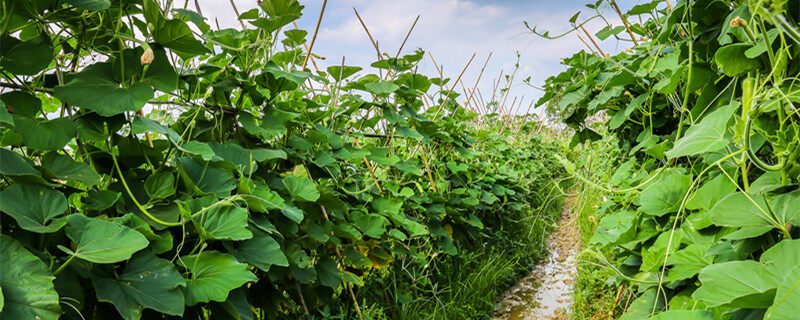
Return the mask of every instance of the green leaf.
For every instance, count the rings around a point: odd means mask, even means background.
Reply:
[[[403,205],[403,201],[398,199],[381,197],[381,198],[375,199],[372,203],[373,206],[378,213],[387,214],[399,214],[401,209]]]
[[[742,229],[736,233],[744,235],[736,238],[744,238],[755,237],[765,233],[774,228],[786,224],[785,217],[779,216],[777,221],[773,220],[769,213],[767,203],[763,196],[757,195],[751,195],[743,193],[736,193],[730,195],[718,203],[709,212],[711,222],[718,226],[733,227],[737,227]],[[787,213],[791,211],[797,211],[797,209],[790,209],[782,208],[781,212]],[[795,220],[796,216],[797,212],[795,212]]]
[[[696,210],[701,209],[706,211],[710,210],[721,200],[736,191],[736,186],[723,172],[715,178],[707,182],[700,187],[687,202],[686,208],[690,210]],[[735,173],[732,177],[736,177]]]
[[[327,72],[337,81],[340,81],[349,77],[362,70],[364,70],[360,67],[348,66],[341,67],[343,66],[332,66],[327,68]]]
[[[269,272],[270,266],[274,265],[288,267],[289,265],[287,258],[281,249],[277,241],[270,237],[259,232],[255,237],[242,242],[226,242],[225,246],[239,261],[246,262],[265,272]]]
[[[153,199],[164,199],[174,194],[176,190],[174,173],[165,171],[147,177],[144,187],[148,195]]]
[[[14,218],[22,229],[39,233],[50,233],[61,229],[67,222],[65,217],[58,217],[67,211],[67,199],[62,193],[42,186],[34,185],[25,185],[15,184],[0,192],[0,211],[4,212]]]
[[[747,58],[745,52],[753,46],[748,43],[737,43],[722,47],[716,52],[715,57],[716,63],[726,76],[737,77],[746,75],[747,73],[759,70],[763,68],[763,66],[760,60]]]
[[[158,258],[155,254],[149,251],[143,251],[134,255],[121,272],[115,272],[109,268],[97,268],[92,274],[92,282],[96,291],[98,300],[112,303],[125,320],[139,320],[144,309],[151,309],[165,314],[182,317],[185,306],[184,296],[181,288],[186,285],[185,281],[172,263],[168,260]]]
[[[218,200],[213,196],[208,196],[198,199],[193,199],[186,202],[193,217],[192,220],[201,235],[204,239],[222,240],[244,240],[252,238],[253,234],[247,229],[248,219],[248,212],[240,207],[228,204],[224,204],[220,205]]]
[[[0,65],[9,72],[18,75],[35,75],[49,66],[54,57],[53,50],[51,46],[51,40],[48,35],[43,33],[39,37],[26,41],[21,41],[10,36],[5,36],[0,39]]]
[[[157,254],[166,252],[172,249],[173,245],[173,238],[171,233],[166,230],[161,230],[156,233],[150,225],[141,218],[131,213],[128,213],[122,217],[114,220],[114,222],[118,223],[123,226],[133,229],[145,236],[150,243],[150,248]]]
[[[778,286],[773,304],[769,308],[766,313],[764,319],[792,319],[797,317],[798,310],[800,310],[800,266],[796,266],[786,276],[783,282]]]
[[[692,295],[693,299],[705,301],[708,307],[727,305],[744,308],[765,308],[771,306],[775,293],[775,289],[781,282],[764,269],[760,263],[750,260],[746,261],[736,261],[713,264],[703,269],[698,278],[702,284]]]
[[[299,178],[291,176],[288,176],[283,179],[283,183],[287,189],[292,198],[292,199],[296,200],[312,202],[316,201],[320,197],[320,193],[317,191],[316,186],[314,182],[306,178]]]
[[[97,211],[105,210],[115,204],[117,200],[121,197],[120,193],[108,190],[90,190],[87,195],[83,200],[86,205],[86,209]]]
[[[11,176],[41,178],[41,173],[30,165],[22,156],[15,152],[0,147],[0,174]]]
[[[386,228],[389,224],[389,221],[384,217],[380,215],[374,214],[364,214],[358,216],[353,220],[358,229],[364,234],[373,238],[378,238],[386,232]]]
[[[169,138],[174,143],[180,142],[181,138],[179,134],[170,128],[155,121],[136,114],[131,124],[131,132],[135,134],[139,134],[147,132],[153,132],[161,134]]]
[[[685,136],[680,138],[672,149],[665,153],[671,159],[683,156],[690,156],[717,151],[727,146],[730,142],[729,137],[732,135],[727,131],[728,127],[727,124],[733,114],[738,108],[738,104],[734,103],[716,110],[708,115],[698,124],[691,126],[687,131]]]
[[[336,261],[329,256],[325,256],[315,265],[315,269],[318,277],[319,283],[323,285],[331,288],[336,289],[340,287],[342,283],[341,279],[339,275],[341,272],[338,268]]]
[[[61,312],[59,304],[59,297],[53,285],[54,278],[43,261],[23,247],[17,240],[5,235],[0,235],[0,262],[0,287],[2,291],[0,295],[0,319],[30,319],[53,320],[59,319]]]
[[[641,204],[640,210],[649,215],[662,216],[669,213],[677,212],[678,209],[688,189],[692,182],[691,176],[686,175],[675,172],[668,172],[655,183],[642,192],[639,199]]]
[[[226,300],[230,291],[244,285],[245,283],[259,280],[256,276],[248,270],[248,265],[243,263],[239,263],[232,255],[221,253],[217,251],[205,251],[200,254],[180,257],[177,261],[184,268],[192,274],[186,281],[187,286],[183,289],[186,300],[186,305],[191,306],[203,302],[216,301],[221,302]]]
[[[71,180],[78,181],[89,187],[102,183],[102,177],[87,164],[73,160],[73,158],[67,155],[55,152],[51,152],[42,157],[42,166],[55,176],[56,179],[63,180]]]
[[[713,312],[709,311],[701,310],[671,310],[656,315],[649,319],[654,320],[714,320],[715,316]]]
[[[31,119],[32,118],[15,117],[15,129],[22,137],[23,143],[30,148],[42,150],[56,150],[62,148],[77,135],[77,127],[75,123],[67,117],[52,119],[54,120],[45,120],[37,118]]]
[[[59,245],[59,249],[84,260],[96,263],[114,263],[130,259],[132,254],[143,249],[148,246],[149,242],[142,234],[134,230],[115,223],[87,217],[80,214],[69,215],[66,231],[67,236],[75,243],[75,251]]]
[[[142,81],[151,85],[154,89],[166,92],[170,92],[175,91],[178,87],[178,76],[168,58],[164,49],[158,46],[153,48],[154,58],[149,67],[147,67],[145,75]]]
[[[139,111],[154,94],[152,87],[140,82],[136,82],[129,86],[123,88],[114,80],[111,62],[93,64],[85,68],[80,72],[70,75],[69,80],[64,85],[55,87],[55,96],[61,100],[72,105],[86,108],[96,112],[104,117],[108,117],[128,111]]]
[[[66,2],[76,7],[77,8],[92,11],[97,11],[104,10],[109,8],[111,4],[110,0],[67,0]]]
[[[696,244],[692,244],[682,250],[678,251],[667,258],[667,265],[674,265],[669,271],[669,282],[675,282],[693,277],[702,271],[707,266],[713,264],[713,257],[707,255],[709,249],[705,246]]]
[[[207,164],[204,165],[188,157],[178,158],[181,176],[186,183],[201,194],[213,194],[219,197],[223,197],[229,195],[231,190],[236,187],[237,182],[234,176],[230,171],[218,168]]]
[[[166,20],[163,26],[155,31],[153,35],[155,42],[174,51],[185,59],[210,52],[203,44],[194,37],[191,30],[185,22],[178,19]]]
[[[389,81],[382,81],[375,83],[367,83],[363,86],[367,89],[365,90],[380,97],[387,97],[393,92],[400,88],[399,86]]]

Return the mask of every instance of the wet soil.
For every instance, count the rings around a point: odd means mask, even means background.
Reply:
[[[550,235],[547,240],[548,256],[536,264],[531,273],[505,292],[496,306],[494,319],[501,320],[570,319],[574,278],[577,273],[576,266],[576,257],[580,250],[580,236],[574,211],[574,198],[568,198],[565,202],[557,228]]]

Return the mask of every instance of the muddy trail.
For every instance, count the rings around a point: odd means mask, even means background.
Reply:
[[[577,273],[576,266],[576,257],[580,251],[581,241],[574,210],[576,198],[572,197],[565,200],[557,227],[550,235],[547,240],[548,256],[537,263],[530,274],[522,279],[503,294],[496,306],[494,319],[501,320],[570,319],[574,279]]]

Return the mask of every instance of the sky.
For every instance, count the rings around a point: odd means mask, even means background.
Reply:
[[[418,14],[420,18],[401,54],[409,54],[420,48],[429,52],[443,68],[444,75],[453,83],[472,55],[477,54],[461,79],[468,88],[473,86],[488,55],[493,54],[478,86],[484,98],[488,100],[496,80],[502,71],[506,74],[512,73],[519,53],[519,69],[509,94],[507,105],[516,97],[519,101],[513,111],[518,114],[524,113],[532,100],[541,96],[542,92],[523,83],[530,76],[531,83],[538,86],[543,84],[545,79],[564,70],[559,61],[587,47],[573,34],[553,41],[534,36],[522,22],[537,26],[537,30],[548,30],[555,35],[570,29],[569,18],[578,11],[583,11],[580,21],[593,15],[593,11],[583,6],[595,0],[344,0],[328,0],[313,51],[326,59],[317,61],[321,68],[340,64],[344,56],[347,65],[366,66],[377,60],[375,49],[355,15],[353,8],[357,9],[382,51],[394,56]],[[241,28],[228,0],[198,0],[201,10],[213,25],[217,20],[221,28]],[[320,13],[323,0],[299,0],[305,7],[302,18],[297,21],[302,29],[308,30],[309,42]],[[629,42],[619,42],[612,37],[599,43],[606,53],[618,52],[630,46]],[[432,77],[439,73],[428,55],[420,63],[419,72]],[[256,0],[233,0],[240,12],[257,7]],[[618,0],[618,4],[623,12],[644,0]],[[602,10],[609,21],[617,25],[621,22],[612,9],[608,7]],[[593,34],[605,25],[597,18],[585,26]],[[375,71],[366,69],[361,74]]]

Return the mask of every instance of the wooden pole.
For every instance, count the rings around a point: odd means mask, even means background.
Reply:
[[[318,18],[314,33],[311,42],[309,46],[307,55],[305,59],[304,60],[301,70],[305,70],[308,61],[312,54],[313,47],[315,43],[321,23],[326,7],[328,1],[324,0],[322,6],[320,14]]]
[[[602,50],[594,39],[583,26],[582,24],[580,27],[595,46],[598,50],[603,58],[605,58],[606,55]]]
[[[630,29],[629,25],[626,18],[625,18],[620,9],[616,3],[616,1],[612,0],[611,3],[620,17],[628,33],[631,37],[635,45],[637,46],[639,45],[634,35]]]

